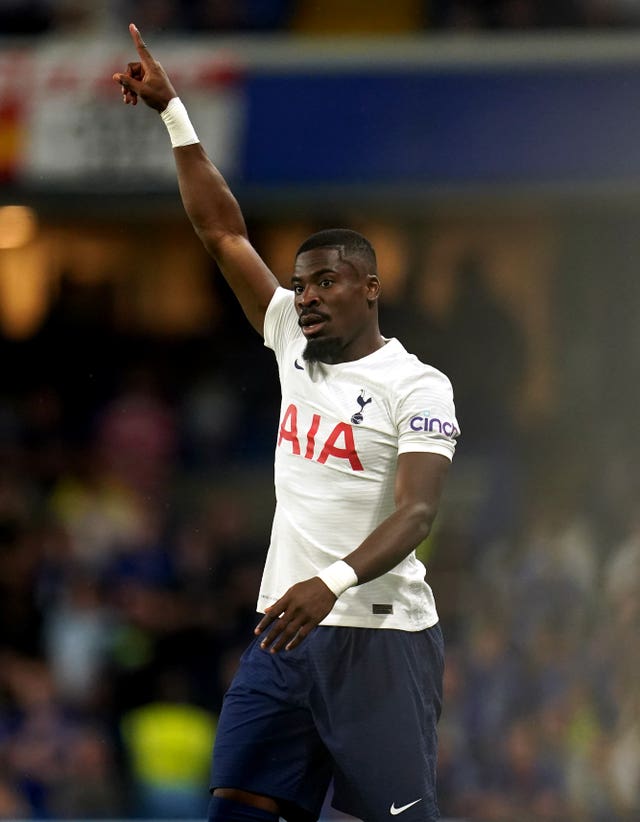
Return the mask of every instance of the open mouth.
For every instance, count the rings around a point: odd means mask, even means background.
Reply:
[[[299,324],[303,332],[306,337],[312,336],[319,332],[325,324],[326,320],[324,316],[317,314],[308,314],[300,317]]]

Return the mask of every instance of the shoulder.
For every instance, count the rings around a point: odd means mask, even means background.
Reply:
[[[272,296],[266,311],[266,317],[283,313],[295,313],[295,309],[293,301],[293,292],[279,285],[275,290]]]
[[[440,392],[448,395],[452,393],[451,381],[443,372],[419,359],[416,355],[409,353],[397,339],[391,338],[386,346],[388,350],[385,365],[386,374],[390,387],[400,393],[412,392],[418,386],[426,387],[436,392]]]
[[[439,454],[451,460],[455,450],[456,440],[460,433],[460,427],[456,418],[456,412],[451,382],[443,372],[423,362],[400,346],[393,384],[390,389],[394,391],[394,401],[391,406],[398,433],[399,453],[424,452]]]
[[[265,314],[263,334],[266,346],[272,349],[278,353],[282,345],[300,336],[301,332],[298,323],[298,319],[291,290],[279,286],[274,292]]]

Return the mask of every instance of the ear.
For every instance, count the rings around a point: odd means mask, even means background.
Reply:
[[[366,289],[367,288],[367,300],[372,303],[377,301],[379,297],[381,289],[381,284],[377,274],[369,274],[367,277]]]

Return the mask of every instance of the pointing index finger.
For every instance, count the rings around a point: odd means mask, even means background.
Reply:
[[[129,28],[130,33],[142,62],[143,64],[148,63],[153,61],[153,58],[148,48],[142,39],[142,37],[138,29],[134,23],[130,23]]]

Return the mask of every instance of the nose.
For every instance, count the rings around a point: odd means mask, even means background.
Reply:
[[[312,283],[305,286],[302,292],[298,296],[298,303],[301,308],[305,308],[311,306],[316,305],[320,302],[317,290]]]

